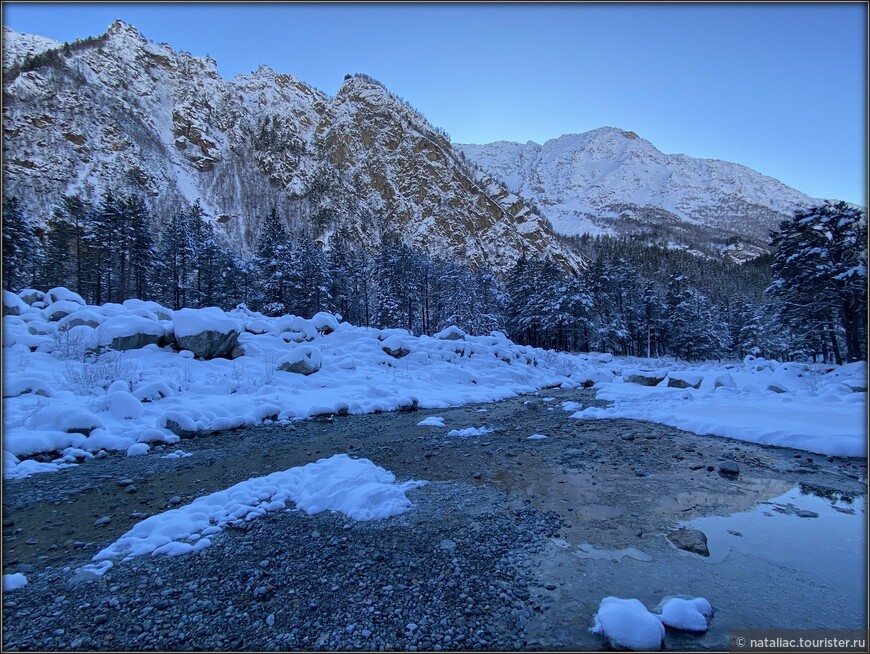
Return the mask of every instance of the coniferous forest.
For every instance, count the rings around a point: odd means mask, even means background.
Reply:
[[[26,215],[16,197],[3,200],[3,277],[6,290],[67,286],[94,305],[133,298],[156,300],[171,308],[215,306],[228,309],[241,305],[268,315],[292,314],[308,317],[321,310],[337,313],[353,325],[407,329],[416,334],[432,334],[451,324],[477,335],[500,329],[516,342],[567,351],[602,351],[644,357],[670,356],[687,360],[740,358],[750,353],[783,360],[810,358],[838,363],[866,358],[866,216],[843,202],[799,211],[770,236],[774,254],[741,264],[695,256],[684,251],[655,247],[628,237],[579,237],[565,240],[590,263],[579,275],[570,274],[551,261],[522,258],[504,277],[485,267],[472,270],[458,261],[437,259],[385,235],[378,249],[368,251],[349,234],[334,232],[325,249],[308,233],[290,231],[274,210],[266,217],[255,252],[243,257],[226,243],[198,202],[168,216],[152,216],[141,197],[105,192],[97,204],[76,196],[65,196],[42,227],[36,217]]]

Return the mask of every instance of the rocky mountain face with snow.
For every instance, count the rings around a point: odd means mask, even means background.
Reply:
[[[487,264],[500,271],[510,268],[522,255],[548,257],[573,270],[582,266],[581,259],[562,246],[546,220],[498,181],[473,170],[444,136],[406,103],[366,75],[349,76],[333,98],[289,75],[277,73],[266,66],[227,81],[219,75],[215,62],[148,41],[131,26],[116,21],[103,36],[67,45],[3,28],[3,109],[4,193],[18,197],[31,216],[43,222],[63,194],[82,193],[96,200],[103,190],[143,193],[158,223],[165,221],[182,203],[199,200],[230,243],[241,252],[253,250],[263,221],[273,206],[294,229],[306,231],[326,245],[335,232],[352,235],[368,247],[392,235],[435,256],[456,256],[473,266]]]
[[[744,166],[717,160],[708,160],[662,153],[648,141],[631,132],[607,127],[580,134],[565,135],[542,144],[533,143],[496,142],[485,145],[459,145],[455,146],[486,173],[505,183],[512,192],[534,201],[556,231],[566,235],[595,234],[643,234],[652,241],[740,260],[764,253],[769,231],[796,209],[818,201]]]

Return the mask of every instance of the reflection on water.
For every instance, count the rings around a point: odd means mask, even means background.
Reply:
[[[687,525],[706,533],[710,556],[706,561],[711,564],[722,563],[733,549],[762,558],[779,565],[811,573],[839,586],[852,595],[866,597],[867,559],[866,496],[845,497],[834,495],[826,497],[802,491],[801,487],[795,487],[785,493],[759,504],[751,510],[726,516],[711,516],[691,520]]]

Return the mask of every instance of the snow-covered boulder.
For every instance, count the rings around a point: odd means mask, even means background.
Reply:
[[[36,302],[44,301],[44,293],[38,290],[34,289],[24,289],[18,293],[18,297],[28,305],[32,305]]]
[[[4,397],[16,397],[20,395],[30,393],[45,397],[50,397],[54,394],[51,383],[45,378],[33,375],[16,375],[4,380],[2,393]]]
[[[706,632],[708,628],[708,620],[713,614],[712,606],[705,598],[680,595],[666,597],[660,602],[655,611],[662,623],[666,626],[674,629],[696,633]]]
[[[57,403],[42,409],[33,415],[30,421],[30,427],[34,429],[41,429],[54,430],[69,433],[76,433],[88,435],[95,429],[103,426],[102,421],[90,411],[82,407],[65,403]]]
[[[52,303],[41,311],[45,319],[51,322],[57,322],[83,307],[79,304],[68,300],[59,300]]]
[[[3,316],[10,315],[17,316],[29,310],[31,307],[18,296],[4,289],[3,294]]]
[[[665,629],[659,618],[654,615],[637,599],[622,599],[614,597],[606,597],[601,602],[591,632],[603,634],[615,649],[627,649],[639,651],[660,651],[665,634]]]
[[[334,315],[326,312],[317,312],[311,319],[311,321],[318,332],[324,335],[328,335],[338,329],[339,323]]]
[[[318,348],[311,346],[302,346],[296,348],[280,359],[277,363],[278,370],[305,375],[309,375],[319,371],[322,365],[322,356],[321,352]]]
[[[79,305],[84,306],[86,303],[80,295],[64,287],[55,287],[46,292],[43,300],[47,303],[51,303],[59,301],[67,301],[75,303]]]
[[[237,346],[239,334],[242,330],[240,322],[215,306],[201,309],[180,309],[174,313],[174,332],[177,343],[180,348],[193,352],[195,356],[205,359],[211,359],[221,357],[230,358]]]
[[[93,328],[97,328],[103,322],[104,317],[96,311],[89,309],[84,308],[73,311],[58,321],[58,327],[65,328],[70,328],[83,325]]]
[[[713,381],[713,385],[714,389],[721,388],[727,388],[736,389],[737,385],[735,381],[731,375],[727,373],[722,373],[716,376]]]
[[[134,419],[142,416],[144,410],[139,400],[127,391],[119,390],[120,391],[109,392],[107,396],[107,407],[110,414],[114,417],[121,420]]]
[[[612,363],[614,358],[612,353],[607,352],[602,354],[598,355],[597,360],[598,363],[607,364]]]
[[[699,389],[703,379],[703,375],[696,373],[684,371],[680,372],[673,372],[669,373],[667,386],[671,388],[676,388],[683,389],[688,388]]]
[[[433,335],[434,337],[443,340],[465,340],[467,333],[463,330],[455,326],[449,326]]]
[[[120,314],[107,319],[99,328],[99,339],[101,345],[110,347],[115,350],[122,351],[142,348],[150,344],[158,344],[164,339],[166,332],[165,328],[158,322],[130,314]]]
[[[656,386],[662,382],[668,375],[668,371],[664,370],[652,371],[631,370],[624,370],[622,374],[624,382],[638,384],[646,386]]]
[[[390,356],[398,359],[410,354],[410,348],[407,346],[405,338],[397,334],[387,337],[381,344],[382,350]]]

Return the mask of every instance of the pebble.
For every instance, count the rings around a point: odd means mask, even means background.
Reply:
[[[104,516],[99,518],[94,522],[94,526],[99,527],[99,526],[103,526],[107,524],[112,520],[109,516]]]

